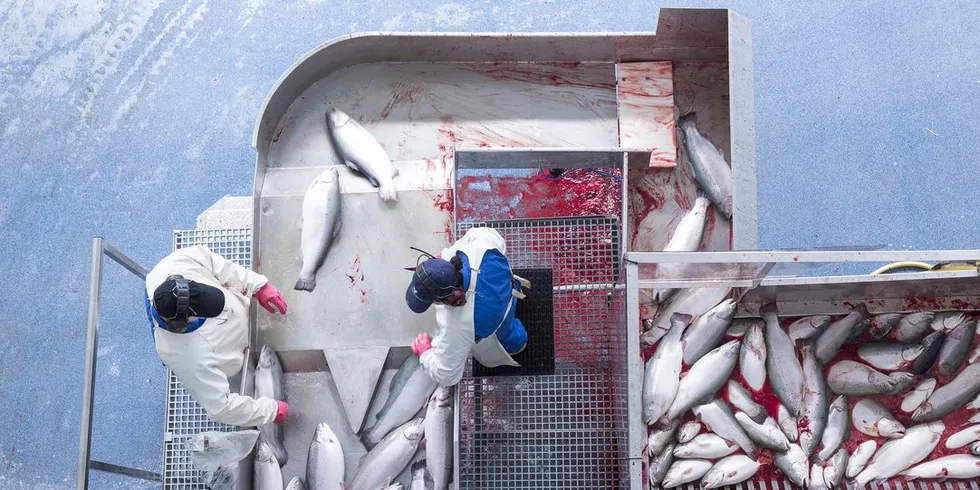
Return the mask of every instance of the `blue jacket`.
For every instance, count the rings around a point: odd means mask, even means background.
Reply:
[[[512,293],[513,289],[520,291],[520,285],[513,280],[511,268],[507,259],[499,250],[493,249],[485,252],[481,262],[474,297],[474,331],[477,340],[490,336],[496,331],[498,339],[503,347],[509,352],[513,353],[521,349],[527,341],[527,334],[519,319],[515,318],[517,298]],[[464,252],[459,253],[463,263],[463,289],[469,289],[471,274],[469,259]]]

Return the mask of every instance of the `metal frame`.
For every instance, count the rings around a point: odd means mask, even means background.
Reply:
[[[977,271],[959,271],[901,274],[874,276],[865,275],[820,277],[791,277],[765,278],[766,274],[775,266],[781,264],[811,263],[849,263],[923,261],[971,261],[980,257],[980,250],[927,250],[923,251],[742,251],[720,252],[630,252],[625,255],[624,263],[626,278],[626,319],[628,386],[628,456],[630,463],[630,490],[641,490],[646,487],[642,479],[642,450],[647,436],[645,424],[642,420],[642,385],[643,367],[639,344],[640,314],[639,290],[661,287],[667,284],[677,284],[679,288],[709,281],[663,281],[640,278],[640,266],[664,263],[693,264],[757,264],[762,266],[753,280],[736,280],[718,279],[710,281],[711,285],[754,288],[759,286],[775,288],[798,286],[811,286],[818,287],[839,284],[862,283],[892,283],[901,285],[901,281],[970,281],[979,278]],[[772,481],[771,488],[790,487],[788,481]],[[761,484],[757,482],[736,485],[737,489],[752,488]],[[957,488],[967,489],[965,482],[958,482]],[[890,486],[886,483],[878,487],[886,489]],[[902,488],[900,483],[896,483],[896,488]],[[970,482],[975,489],[977,482]]]
[[[111,245],[103,237],[97,236],[93,238],[89,303],[85,361],[83,375],[82,401],[80,427],[80,437],[76,476],[76,489],[83,490],[88,488],[89,470],[94,469],[152,481],[162,481],[162,476],[158,473],[97,461],[90,459],[91,447],[97,355],[100,320],[100,307],[104,257],[105,255],[139,278],[145,279],[148,270]]]

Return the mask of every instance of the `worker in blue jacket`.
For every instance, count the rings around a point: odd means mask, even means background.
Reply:
[[[407,289],[406,301],[410,309],[416,313],[424,313],[434,302],[438,328],[433,338],[424,332],[418,335],[411,347],[414,354],[419,356],[421,366],[434,380],[445,386],[456,385],[461,379],[467,358],[471,355],[484,366],[493,367],[504,365],[520,366],[511,356],[522,351],[527,344],[527,332],[519,319],[515,318],[516,301],[524,296],[520,287],[530,288],[529,282],[513,274],[506,256],[506,245],[501,235],[493,228],[472,228],[458,241],[440,254],[419,264]]]

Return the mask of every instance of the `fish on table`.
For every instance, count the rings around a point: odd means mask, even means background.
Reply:
[[[283,370],[277,354],[268,345],[264,345],[261,350],[254,376],[254,393],[256,397],[264,397],[282,401],[285,397],[284,392]],[[285,465],[288,460],[288,454],[284,445],[282,424],[269,423],[259,426],[260,440],[266,442],[280,465]]]
[[[422,368],[417,356],[409,355],[391,381],[388,396],[384,405],[378,414],[375,423],[363,433],[361,440],[369,450],[395,428],[410,420],[418,413],[435,390],[438,384],[429,377]]]
[[[697,130],[697,114],[692,112],[680,117],[678,121],[678,126],[684,136],[684,148],[694,176],[700,187],[722,215],[726,218],[731,219],[733,213],[732,196],[733,182],[731,169],[720,150]]]
[[[308,453],[306,469],[306,481],[310,490],[342,490],[345,484],[345,466],[344,451],[339,439],[327,422],[322,422],[316,427]]]
[[[353,170],[367,178],[371,185],[379,189],[379,197],[385,201],[397,201],[397,194],[393,180],[398,174],[397,168],[393,165],[389,156],[380,143],[363,126],[343,112],[332,107],[326,113],[327,133],[332,146],[339,160]]]
[[[419,446],[424,434],[424,422],[422,418],[417,418],[407,422],[389,433],[364,456],[356,473],[346,490],[375,490],[386,485],[408,467]]]
[[[303,198],[301,225],[301,243],[302,265],[299,276],[293,289],[311,292],[316,288],[316,273],[324,262],[334,239],[338,236],[341,228],[341,197],[338,170],[334,167],[323,172],[310,184]]]
[[[448,489],[453,470],[453,443],[454,417],[452,393],[452,388],[440,386],[433,393],[429,399],[424,423],[425,437],[425,453],[427,468],[436,490],[444,490]]]

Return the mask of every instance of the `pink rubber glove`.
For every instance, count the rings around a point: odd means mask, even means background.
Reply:
[[[411,349],[413,353],[417,356],[421,356],[424,352],[432,348],[431,343],[430,337],[428,333],[423,332],[418,335],[411,345]]]
[[[283,401],[276,400],[277,410],[275,418],[273,422],[276,424],[282,424],[285,420],[288,412],[289,404]]]
[[[280,314],[286,314],[287,307],[286,303],[282,295],[275,287],[268,283],[256,292],[254,296],[261,306],[265,308],[268,312],[273,313],[278,312],[273,308],[273,304]]]

